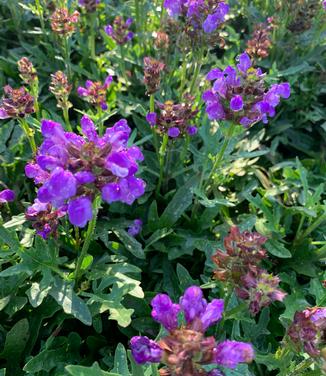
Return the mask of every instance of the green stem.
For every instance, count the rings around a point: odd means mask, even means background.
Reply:
[[[187,53],[183,52],[182,57],[182,65],[181,80],[180,91],[179,89],[181,96],[182,94],[186,83],[186,79],[187,63],[186,54]]]
[[[77,289],[78,283],[82,275],[82,268],[83,260],[84,260],[86,256],[93,236],[96,226],[98,212],[101,202],[101,196],[97,196],[94,200],[93,205],[93,217],[91,221],[89,222],[84,242],[81,252],[77,260],[77,262],[75,272],[75,286]]]
[[[65,64],[67,72],[67,77],[69,81],[71,80],[72,76],[71,66],[70,57],[70,48],[69,39],[70,38],[66,37],[63,42],[63,48]]]
[[[63,115],[67,130],[70,132],[73,132],[72,127],[69,120],[69,108],[67,106],[63,106],[62,111],[63,109]]]
[[[159,181],[157,186],[156,193],[159,194],[164,175],[164,163],[167,145],[168,145],[168,135],[166,134],[164,134],[163,139],[159,152],[159,160],[160,172]]]
[[[89,44],[89,48],[91,55],[91,57],[94,61],[96,58],[96,52],[95,35],[95,31],[97,28],[97,12],[95,12],[91,14],[90,19],[90,27]]]
[[[157,155],[159,161],[159,154],[158,139],[157,134],[155,130],[155,126],[151,128],[153,136],[154,147]],[[150,109],[150,113],[156,112],[155,111],[155,99],[154,94],[151,94],[150,97],[150,103],[149,105]]]
[[[119,45],[120,49],[120,67],[121,75],[124,79],[127,85],[128,79],[127,81],[126,71],[125,56],[125,52],[124,47],[123,45]]]
[[[35,0],[35,4],[40,21],[42,32],[43,30],[43,34],[45,34],[45,26],[43,14],[43,9],[42,5],[41,5],[39,0]]]
[[[20,124],[30,144],[33,154],[36,154],[37,149],[34,137],[34,132],[29,126],[25,118],[21,118],[20,120],[19,118]]]
[[[40,120],[40,109],[38,100],[39,92],[38,79],[37,79],[32,83],[31,87],[32,95],[34,99],[34,107],[37,119],[38,120]]]
[[[101,107],[99,105],[98,110],[98,114],[99,118],[98,129],[99,136],[102,137],[104,132],[103,111]]]
[[[231,123],[231,125],[228,130],[228,131],[221,148],[218,154],[215,159],[212,169],[209,175],[206,184],[203,186],[206,188],[215,172],[220,165],[223,159],[226,150],[229,144],[234,132],[236,125],[235,123]]]
[[[136,23],[136,27],[138,32],[141,32],[140,14],[140,7],[139,0],[135,0],[135,13]]]
[[[305,230],[302,235],[298,238],[297,243],[299,243],[299,244],[313,231],[317,228],[325,221],[326,221],[326,214],[325,214],[320,217]]]

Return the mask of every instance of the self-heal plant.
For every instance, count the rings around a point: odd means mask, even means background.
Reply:
[[[133,22],[133,18],[128,18],[125,22],[124,20],[121,16],[117,16],[114,20],[112,25],[108,24],[105,28],[105,30],[106,34],[110,36],[118,45],[123,45],[125,44],[133,38],[134,34],[133,32],[129,30]]]
[[[260,69],[253,69],[251,59],[247,53],[242,53],[238,59],[238,63],[236,68],[229,66],[222,71],[218,68],[211,69],[206,79],[213,82],[212,89],[204,92],[202,98],[206,105],[206,111],[210,120],[228,120],[235,124],[240,124],[247,128],[260,121],[268,124],[268,117],[274,117],[276,113],[276,108],[279,104],[281,98],[288,99],[290,96],[290,87],[289,83],[274,84],[268,88],[265,82],[265,76]]]
[[[274,301],[283,301],[286,295],[286,293],[279,289],[279,278],[269,273],[260,266],[262,260],[267,258],[267,254],[263,246],[267,239],[259,233],[246,231],[241,233],[238,227],[234,226],[230,230],[230,234],[224,238],[224,245],[226,253],[219,249],[213,257],[213,261],[216,265],[216,269],[214,272],[214,277],[219,280],[228,283],[235,291],[238,297],[248,302],[250,312],[254,315],[258,314],[262,308],[268,306]]]
[[[143,155],[138,147],[128,147],[127,143],[131,131],[126,120],[121,120],[112,127],[107,129],[103,137],[99,137],[96,131],[94,123],[85,115],[81,121],[83,136],[70,132],[65,132],[60,124],[50,120],[42,120],[41,129],[44,141],[39,148],[34,162],[27,164],[25,171],[27,176],[34,179],[35,183],[39,186],[37,196],[39,202],[45,204],[50,203],[53,208],[61,209],[67,205],[66,210],[70,221],[74,226],[83,227],[93,218],[92,205],[98,196],[108,203],[119,201],[130,205],[144,193],[145,185],[144,181],[134,176],[138,170],[137,161],[143,160]]]
[[[95,82],[88,79],[85,83],[85,87],[80,86],[77,90],[78,95],[94,106],[96,106],[98,110],[107,110],[108,106],[106,100],[107,91],[111,84],[113,80],[112,76],[107,76],[103,83],[97,81]]]
[[[204,297],[201,289],[195,285],[187,289],[178,304],[173,303],[169,296],[165,294],[159,294],[151,301],[153,319],[161,324],[168,333],[156,342],[146,337],[135,336],[131,339],[130,344],[133,357],[138,364],[151,363],[162,363],[166,366],[158,371],[161,376],[204,376],[221,374],[219,369],[208,372],[204,370],[203,365],[217,365],[228,368],[234,368],[240,363],[244,362],[248,363],[253,360],[254,352],[251,344],[227,340],[217,343],[214,337],[206,337],[205,332],[222,318],[225,303],[220,299],[215,299],[208,303]],[[184,319],[184,324],[179,324],[179,319],[182,312]]]

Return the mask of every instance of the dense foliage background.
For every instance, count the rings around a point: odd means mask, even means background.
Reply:
[[[51,119],[62,124],[68,121],[49,89],[52,74],[59,70],[69,73],[71,85],[69,123],[78,134],[82,114],[87,114],[97,123],[108,127],[124,117],[132,129],[129,144],[140,146],[145,158],[139,165],[138,175],[146,182],[146,193],[131,205],[102,202],[94,232],[76,284],[75,274],[76,260],[86,236],[86,228],[77,230],[65,219],[60,222],[57,238],[42,239],[25,217],[25,210],[36,198],[35,184],[24,173],[25,165],[33,159],[29,144],[17,119],[0,120],[0,189],[9,188],[16,192],[16,200],[1,205],[0,250],[0,375],[90,375],[158,375],[157,365],[136,365],[128,349],[130,337],[143,334],[153,339],[163,332],[151,317],[150,301],[158,292],[166,292],[176,302],[188,286],[197,285],[203,287],[206,298],[226,298],[225,317],[211,332],[219,340],[230,338],[252,343],[256,354],[254,362],[224,371],[226,375],[322,375],[323,358],[313,359],[299,347],[291,345],[286,334],[296,312],[313,306],[326,307],[325,279],[326,237],[325,172],[326,109],[325,11],[320,1],[309,0],[281,1],[229,1],[230,11],[217,39],[210,45],[193,46],[188,39],[183,47],[159,0],[100,1],[95,12],[88,12],[75,1],[54,1],[0,0],[0,86],[10,85],[16,89],[23,84],[17,68],[17,61],[27,56],[36,68],[39,81],[39,114],[25,116],[28,126],[34,130],[37,145],[41,145],[40,119]],[[245,130],[239,126],[227,147],[218,168],[210,173],[226,137],[227,124],[209,120],[201,96],[210,85],[204,78],[211,69],[235,64],[235,58],[246,49],[257,24],[266,22],[268,17],[273,17],[266,57],[255,57],[255,64],[267,73],[267,83],[290,82],[291,97],[279,105],[276,116],[266,125],[260,122]],[[254,317],[227,284],[212,278],[215,266],[211,258],[222,245],[232,224],[242,230],[256,231],[268,238],[265,245],[269,258],[263,261],[264,268],[280,278],[280,286],[287,294],[282,302],[274,302]],[[192,104],[199,109],[193,124],[199,128],[195,136],[169,139],[163,160],[156,157],[154,140],[162,142],[161,134],[153,136],[145,115],[153,109],[144,84],[144,61],[146,55],[162,61],[167,66],[161,73],[160,89],[155,93],[155,101],[182,103],[186,91],[193,95]],[[68,39],[70,58],[59,36],[52,31],[49,19],[55,8],[65,6],[81,13],[75,30]],[[103,82],[108,75],[114,77],[107,94],[108,109],[100,111],[77,95],[77,88],[89,80]],[[121,46],[103,31],[106,24],[111,24],[116,16],[133,17],[134,37]],[[163,48],[157,45],[157,31],[168,31],[170,45]],[[143,221],[141,233],[133,237],[127,230],[136,218]],[[95,39],[95,54],[91,51]]]

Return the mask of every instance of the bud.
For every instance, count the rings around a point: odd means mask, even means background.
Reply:
[[[70,84],[69,84],[67,76],[61,71],[57,71],[56,73],[52,74],[51,75],[51,82],[49,88],[50,92],[56,97],[57,102],[57,106],[60,108],[69,108],[72,106],[68,99],[72,89],[72,85]]]
[[[169,42],[170,42],[168,34],[162,31],[160,31],[156,33],[155,32],[154,37],[155,38],[154,43],[155,47],[160,50],[167,50],[169,47]]]
[[[272,24],[260,23],[254,27],[255,28],[252,39],[248,40],[247,45],[247,52],[251,57],[266,58],[272,45],[270,32],[272,29]]]
[[[18,68],[20,75],[21,79],[28,85],[30,85],[34,83],[37,79],[37,73],[32,63],[27,57],[22,57],[18,62]]]
[[[100,107],[102,110],[106,110],[108,107],[106,103],[106,99],[107,91],[113,80],[112,76],[107,76],[103,84],[100,82],[94,82],[90,80],[86,80],[85,87],[78,87],[77,91],[78,95],[84,98],[85,100],[93,105]]]
[[[4,90],[4,95],[0,103],[0,119],[11,118],[20,118],[24,117],[29,114],[34,113],[34,99],[28,92],[25,87],[21,87],[18,89],[14,89],[10,86],[6,85],[3,90]]]
[[[79,15],[80,15],[78,11],[74,11],[70,16],[68,9],[64,8],[59,8],[54,11],[50,18],[51,22],[51,27],[54,32],[61,36],[66,37],[71,35],[75,30],[75,25],[78,21],[79,19]]]

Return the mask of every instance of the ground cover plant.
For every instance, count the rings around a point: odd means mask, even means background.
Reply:
[[[326,130],[325,90],[326,76],[326,5],[324,1],[202,0],[0,0],[0,159],[0,375],[71,376],[224,376],[317,376],[326,374],[326,255],[325,152]]]

